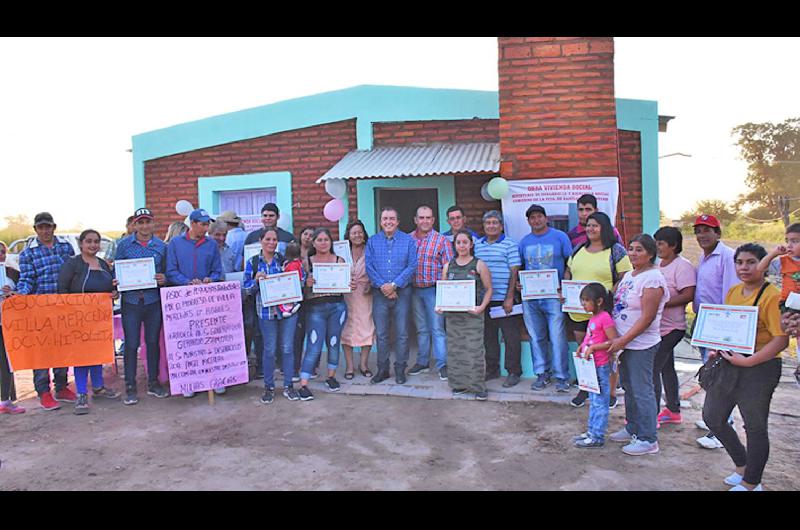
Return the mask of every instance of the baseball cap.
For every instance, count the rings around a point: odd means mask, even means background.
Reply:
[[[721,228],[721,225],[718,219],[712,215],[702,214],[697,217],[693,226],[705,225],[714,228]]]
[[[526,218],[531,216],[530,215],[533,213],[540,213],[546,216],[547,215],[545,210],[542,206],[535,204],[533,204],[527,209],[526,214]]]
[[[206,210],[202,209],[197,209],[192,211],[189,217],[191,222],[197,221],[202,222],[211,222],[213,221]]]
[[[34,227],[42,224],[55,225],[52,215],[48,212],[42,212],[37,214],[36,215],[34,221]]]
[[[133,218],[133,223],[143,218],[155,219],[150,209],[146,208],[140,208],[135,211]]]

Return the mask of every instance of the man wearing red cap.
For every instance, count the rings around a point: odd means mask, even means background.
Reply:
[[[703,214],[698,216],[694,224],[694,231],[698,243],[704,253],[700,260],[697,270],[697,282],[695,295],[693,303],[693,309],[696,314],[701,303],[723,304],[728,290],[739,281],[736,274],[734,259],[734,250],[720,241],[721,235],[721,226],[719,221],[715,216]],[[710,431],[706,435],[697,439],[698,444],[703,448],[712,449],[722,448],[723,446]],[[700,348],[702,359],[705,363],[707,356],[706,348]],[[698,428],[706,428],[705,423],[697,422]]]

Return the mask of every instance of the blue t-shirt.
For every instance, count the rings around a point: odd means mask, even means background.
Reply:
[[[569,238],[566,233],[553,228],[549,228],[542,236],[531,233],[524,237],[519,244],[519,251],[522,262],[522,270],[558,269],[559,273],[559,280],[563,279],[566,261],[572,253],[572,246]]]

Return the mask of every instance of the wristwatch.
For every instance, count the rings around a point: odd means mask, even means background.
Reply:
[[[397,284],[395,282],[391,282],[390,284],[394,290],[397,290]]]

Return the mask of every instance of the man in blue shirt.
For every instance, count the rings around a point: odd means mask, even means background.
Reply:
[[[568,347],[560,299],[555,298],[540,299],[523,301],[523,316],[530,339],[534,372],[538,377],[531,387],[534,390],[542,390],[550,381],[551,373],[556,377],[556,391],[566,393],[569,389],[569,368]],[[557,269],[559,284],[563,277],[566,262],[573,249],[569,238],[564,232],[548,227],[546,210],[542,206],[534,204],[529,207],[525,214],[533,231],[522,239],[519,246],[523,270]],[[548,336],[552,354],[548,355]]]
[[[378,353],[378,369],[370,383],[377,384],[389,378],[390,351],[395,350],[395,375],[397,384],[404,384],[406,380],[405,371],[409,356],[408,333],[408,323],[411,305],[411,288],[410,283],[416,273],[417,263],[417,245],[412,237],[398,230],[399,223],[396,208],[385,206],[381,213],[381,225],[382,231],[369,239],[366,246],[365,256],[367,273],[373,288],[373,318],[376,329]],[[393,322],[396,339],[395,345],[390,343],[390,331]]]
[[[143,324],[147,358],[148,394],[159,398],[167,398],[169,394],[158,381],[160,362],[160,336],[162,324],[162,315],[159,288],[126,291],[122,293],[121,313],[124,335],[124,370],[126,393],[123,403],[127,405],[135,405],[138,401],[136,377],[137,377],[137,351],[140,345],[141,329]],[[115,262],[128,259],[152,258],[155,266],[155,279],[160,287],[166,283],[165,275],[167,247],[163,241],[153,235],[155,229],[154,216],[148,208],[136,209],[133,219],[133,234],[120,240],[116,253]]]
[[[58,275],[62,264],[75,253],[70,243],[54,236],[56,225],[51,214],[47,212],[41,212],[34,217],[34,229],[37,235],[36,241],[21,253],[19,258],[20,276],[15,293],[20,295],[39,294],[54,294],[58,292],[57,285]],[[71,402],[77,401],[77,395],[67,387],[67,367],[53,369],[53,378],[56,392],[54,400],[50,390],[50,369],[33,369],[35,388],[43,408],[47,410],[55,410],[61,408],[57,401]]]

